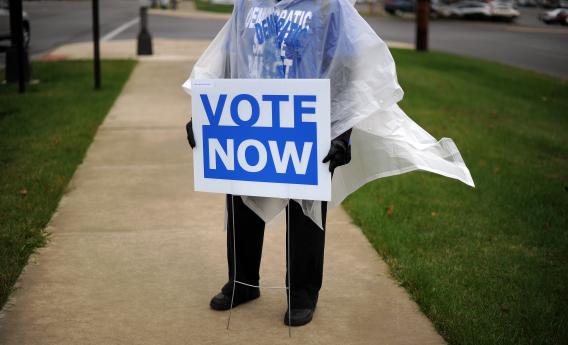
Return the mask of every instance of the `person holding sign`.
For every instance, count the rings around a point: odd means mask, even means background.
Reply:
[[[270,91],[270,85],[264,80],[242,80],[238,83],[223,82],[219,80],[204,81],[200,80],[192,85],[193,97],[193,117],[197,119],[197,141],[194,135],[193,120],[187,124],[188,142],[194,150],[194,177],[196,190],[215,192],[239,189],[249,195],[291,196],[290,186],[308,186],[307,192],[301,191],[303,196],[317,198],[317,193],[325,188],[317,189],[318,179],[329,179],[334,170],[350,162],[350,129],[333,139],[320,157],[323,164],[317,164],[317,135],[319,122],[303,121],[311,116],[320,116],[328,121],[322,124],[329,130],[330,123],[316,103],[317,95],[296,95],[292,84],[287,91],[280,84],[277,95]],[[300,202],[291,200],[286,210],[287,214],[288,275],[287,286],[290,286],[291,312],[285,315],[285,323],[295,326],[302,325],[311,320],[322,284],[325,229],[326,202],[316,203],[321,212],[321,227],[304,214]],[[216,310],[225,310],[256,298],[260,295],[258,285],[265,221],[246,204],[243,196],[227,195],[227,246],[229,270],[229,281],[211,302],[211,307]],[[272,183],[281,183],[285,185],[282,192],[263,190],[267,188],[278,188]],[[320,80],[305,80],[301,84],[317,84],[330,86]],[[251,181],[267,183],[262,190],[254,190],[257,184],[248,185]],[[250,106],[250,112],[244,110],[244,116],[239,109],[242,104]],[[270,126],[255,126],[267,120],[271,120]],[[256,158],[246,158],[250,151],[254,151]],[[241,93],[232,92],[231,85],[235,85]],[[219,180],[231,182],[229,187],[225,184],[219,185]],[[330,172],[322,174],[317,169],[322,167]],[[286,117],[293,122],[283,127]],[[262,105],[267,102],[271,104],[261,111]],[[278,99],[279,107],[274,107],[274,99]],[[247,86],[256,92],[246,93]],[[242,187],[235,185],[235,181],[243,183]],[[323,97],[329,103],[329,94]],[[255,84],[266,84],[260,88]]]
[[[473,186],[473,180],[455,144],[448,137],[438,141],[411,120],[397,104],[402,98],[403,92],[397,80],[394,61],[386,45],[367,24],[348,0],[236,0],[232,16],[196,63],[184,88],[189,94],[193,80],[227,79],[329,79],[331,96],[330,117],[331,144],[329,152],[323,161],[329,164],[328,169],[333,172],[331,206],[339,205],[345,197],[366,183],[375,179],[420,169],[451,177]],[[294,326],[305,325],[312,320],[322,282],[327,202],[311,200],[292,200],[245,195],[228,195],[226,203],[227,217],[227,252],[229,281],[210,302],[211,309],[226,310],[259,297],[259,270],[265,225],[283,211],[287,213],[289,242],[287,261],[290,271],[285,283],[290,287],[289,311],[285,312],[284,323]],[[189,143],[193,148],[196,144],[191,120],[186,126]],[[235,280],[246,284],[235,284]]]

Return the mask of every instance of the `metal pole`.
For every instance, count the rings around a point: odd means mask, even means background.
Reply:
[[[288,308],[288,329],[289,337],[292,338],[291,321],[291,288],[292,290],[291,283],[291,265],[290,263],[292,259],[290,255],[290,231],[291,227],[290,222],[290,215],[291,211],[290,204],[290,199],[288,199],[288,203],[286,212],[287,217],[286,226],[286,248],[287,278],[287,286]]]
[[[417,0],[416,19],[416,51],[428,51],[428,30],[429,8],[429,0]]]
[[[235,227],[234,204],[234,196],[235,195],[231,194],[231,216],[230,216],[232,225],[232,229],[233,251],[233,285],[231,299],[231,303],[229,311],[229,317],[228,317],[226,329],[229,330],[232,313],[235,292],[237,280],[236,279],[236,268],[237,270],[236,263],[237,258],[236,255],[236,244]]]
[[[150,34],[148,30],[148,23],[147,10],[148,8],[145,2],[140,2],[143,4],[140,8],[140,31],[138,35],[137,44],[137,55],[152,55],[153,52],[152,47],[152,39]]]
[[[92,16],[93,32],[94,54],[94,81],[95,89],[98,90],[101,88],[101,74],[100,51],[100,46],[99,42],[100,38],[99,23],[99,0],[92,0]]]
[[[19,86],[19,92],[24,94],[27,80],[26,71],[28,67],[28,61],[25,49],[24,50],[23,31],[22,0],[10,0],[9,4],[10,8],[10,22],[11,46],[7,52],[6,71],[8,81],[15,81],[15,66],[17,69],[17,78]]]

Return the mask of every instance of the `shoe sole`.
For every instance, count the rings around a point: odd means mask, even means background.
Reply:
[[[289,318],[285,316],[284,320],[284,324],[287,326],[289,326],[296,327],[305,325],[311,322],[313,318],[313,312],[310,316],[310,317],[304,319],[298,320],[289,320]],[[292,321],[290,324],[289,321]]]
[[[229,305],[218,305],[213,302],[214,301],[213,299],[210,303],[210,308],[216,311],[225,311],[231,309],[231,306],[229,301]],[[246,299],[242,301],[233,301],[232,309],[240,305],[254,300],[259,298],[260,296],[260,292],[259,294],[248,299]]]

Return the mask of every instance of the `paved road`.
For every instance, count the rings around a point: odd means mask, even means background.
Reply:
[[[486,23],[482,22],[441,20],[431,22],[430,29],[430,45],[431,49],[495,61],[545,73],[562,78],[568,78],[568,28],[562,27],[545,27],[536,22],[537,25],[514,25],[502,23]],[[413,43],[414,39],[415,28],[414,21],[388,17],[366,18],[369,23],[383,39]]]
[[[91,1],[29,1],[24,3],[24,8],[30,18],[32,39],[30,45],[30,52],[32,56],[49,51],[63,44],[75,42],[87,41],[92,39]],[[122,24],[135,18],[138,14],[138,0],[100,0],[100,20],[101,36],[111,31]]]
[[[430,44],[433,49],[496,61],[568,79],[568,28],[559,26],[547,27],[536,20],[537,9],[522,9],[523,14],[517,24],[489,23],[454,21],[432,21],[430,29]],[[65,43],[91,40],[90,1],[43,1],[41,2],[26,2],[25,7],[31,18],[32,32],[31,55],[45,52]],[[223,20],[184,18],[153,15],[149,18],[151,33],[155,37],[182,39],[187,38],[212,38],[223,24]],[[137,16],[139,2],[135,0],[101,0],[101,35],[108,33]],[[415,28],[412,19],[404,19],[389,17],[366,17],[369,23],[383,39],[413,43]],[[134,25],[113,39],[124,39],[136,37],[138,26]]]

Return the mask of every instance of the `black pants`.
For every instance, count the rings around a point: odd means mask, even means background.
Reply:
[[[290,208],[285,211],[290,213],[289,236],[290,246],[289,251],[290,259],[287,252],[287,267],[290,267],[291,293],[291,307],[295,309],[314,308],[317,302],[319,291],[322,286],[325,234],[310,218],[304,215],[301,207],[296,201],[290,201]],[[245,205],[239,196],[234,196],[235,241],[236,253],[236,280],[253,285],[259,285],[259,271],[261,259],[265,225],[264,221]],[[228,220],[227,239],[227,253],[230,283],[223,288],[225,294],[231,294],[234,271],[233,233],[232,198],[228,194],[227,199]],[[324,229],[328,203],[322,202],[322,216]],[[237,292],[242,289],[242,285],[237,284]],[[287,278],[285,285],[289,286]]]

